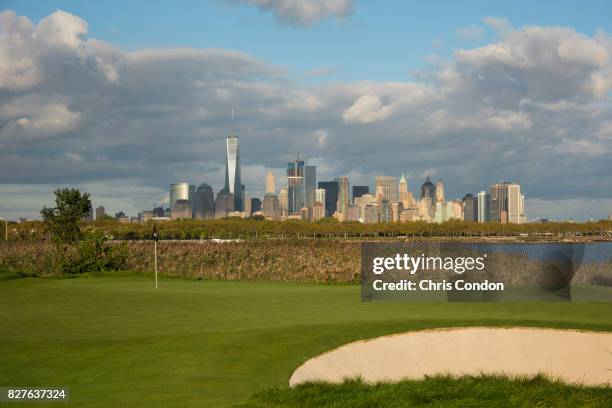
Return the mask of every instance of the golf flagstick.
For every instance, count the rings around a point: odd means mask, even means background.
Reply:
[[[158,235],[156,227],[156,225],[154,225],[154,226],[151,238],[154,240],[154,260],[155,280],[155,288],[158,289],[158,278],[157,257],[157,247]]]

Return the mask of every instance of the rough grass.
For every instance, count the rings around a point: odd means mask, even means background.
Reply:
[[[333,384],[321,382],[302,384],[293,388],[285,386],[270,388],[255,394],[246,402],[235,406],[235,408],[335,408],[386,407],[390,408],[419,407],[504,407],[609,407],[612,402],[612,389],[608,387],[581,387],[569,385],[540,376],[509,379],[505,377],[495,376],[467,376],[459,378],[444,376],[437,376],[419,380],[405,380],[401,382],[368,384],[358,379],[348,380],[341,384]]]

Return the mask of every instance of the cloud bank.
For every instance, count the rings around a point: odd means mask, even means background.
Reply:
[[[318,164],[320,180],[347,174],[355,184],[372,184],[374,175],[407,173],[410,189],[416,192],[425,173],[444,177],[450,198],[477,192],[500,180],[513,180],[521,183],[528,199],[536,200],[538,216],[561,213],[568,202],[566,217],[586,218],[593,212],[592,205],[580,207],[576,202],[596,203],[602,207],[595,216],[603,217],[612,211],[612,176],[612,112],[609,93],[612,88],[612,39],[604,31],[590,37],[567,27],[511,27],[501,19],[489,19],[487,24],[495,28],[498,40],[480,47],[456,50],[452,59],[434,64],[418,72],[410,82],[298,83],[285,69],[239,51],[216,49],[173,48],[126,51],[88,36],[87,21],[60,10],[35,23],[8,10],[0,14],[0,216],[36,216],[43,203],[50,204],[52,190],[58,186],[77,185],[93,193],[94,204],[131,213],[157,204],[172,182],[210,183],[217,191],[222,185],[224,170],[224,139],[231,129],[231,109],[237,111],[236,130],[242,142],[243,179],[250,194],[262,194],[266,168],[281,174],[286,162],[298,154]]]

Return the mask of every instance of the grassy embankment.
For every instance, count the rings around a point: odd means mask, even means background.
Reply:
[[[284,386],[294,369],[310,357],[343,344],[359,339],[424,328],[458,326],[539,326],[612,331],[612,303],[452,303],[360,303],[358,286],[284,283],[199,281],[162,278],[159,290],[155,291],[152,279],[140,277],[82,277],[74,279],[18,279],[0,282],[0,385],[69,386],[72,394],[68,406],[89,407],[127,406],[160,407],[217,407],[244,402],[253,394],[269,387]],[[286,399],[286,406],[302,406],[304,395],[315,392],[322,400],[341,395],[346,404],[337,406],[354,406],[356,396],[334,388],[318,390],[313,385],[284,395],[270,391],[252,400],[253,406],[269,406],[274,399]],[[503,382],[493,387],[485,381],[473,386],[454,381],[441,390],[450,394],[475,392],[483,397],[497,391],[499,396],[486,399],[486,406],[507,405],[509,388],[517,387],[516,398],[532,395],[531,390],[523,392],[520,384],[510,386]],[[543,384],[530,389],[553,396],[555,401],[597,402],[610,397],[610,391],[577,391],[563,386]],[[398,395],[420,389],[427,393],[435,392],[426,382],[370,392],[366,386],[348,385],[360,389],[367,407],[378,396],[384,400],[396,390]]]

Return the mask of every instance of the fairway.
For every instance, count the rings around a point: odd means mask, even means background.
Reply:
[[[153,407],[226,406],[244,401],[254,393],[275,385],[286,385],[292,372],[307,359],[330,349],[355,340],[410,330],[436,327],[498,325],[612,330],[612,303],[361,303],[359,286],[245,282],[195,281],[162,278],[159,290],[155,291],[152,279],[136,277],[83,277],[72,279],[22,279],[0,282],[0,384],[19,386],[68,386],[71,393],[70,406],[86,407],[133,406]]]

